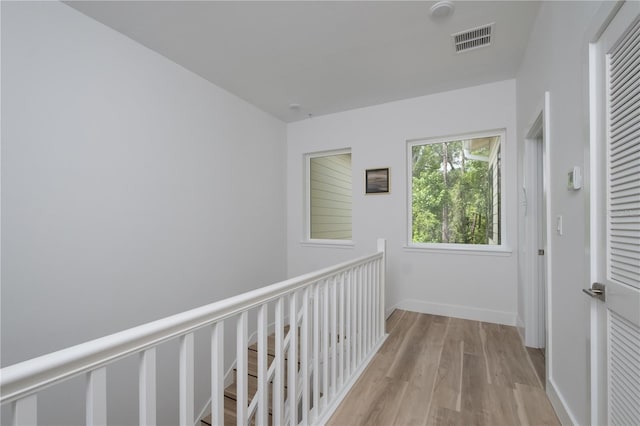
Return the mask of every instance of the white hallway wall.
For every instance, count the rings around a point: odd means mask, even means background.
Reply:
[[[313,118],[288,125],[287,190],[288,206],[288,274],[292,276],[374,251],[377,237],[387,238],[389,261],[387,288],[387,308],[398,304],[405,308],[511,324],[515,324],[517,276],[517,229],[515,80],[500,82]],[[479,254],[407,250],[407,189],[406,140],[470,132],[506,128],[504,152],[506,199],[506,243],[514,252],[504,254]],[[304,225],[304,153],[345,148],[352,148],[353,186],[353,247],[345,248],[315,246],[302,243]],[[364,173],[366,168],[391,167],[391,191],[389,195],[364,195]]]
[[[285,124],[140,45],[59,2],[2,2],[2,237],[1,340],[3,366],[95,338],[284,279],[286,274],[285,207],[286,130]],[[131,424],[137,417],[135,358],[109,370],[110,424]],[[83,385],[80,377],[55,396],[47,391],[40,400],[43,425],[83,423]],[[159,353],[159,420],[164,424],[177,424],[177,345],[169,345]],[[206,392],[208,371],[196,373],[198,390]],[[202,340],[196,360],[206,366],[206,340]],[[205,392],[197,392],[196,413],[203,406]]]
[[[577,191],[567,190],[567,174],[575,165],[584,169],[588,164],[587,152],[589,136],[588,127],[588,45],[594,29],[601,24],[595,17],[604,2],[580,2],[545,2],[540,9],[517,80],[518,139],[522,145],[527,131],[542,105],[544,91],[550,91],[550,167],[550,211],[549,226],[555,229],[555,216],[563,215],[563,235],[559,236],[554,231],[548,245],[552,255],[551,286],[550,360],[551,364],[550,383],[552,388],[564,402],[570,423],[589,424],[589,319],[590,299],[582,294],[581,289],[590,286],[588,252],[585,248],[588,232],[587,188]],[[585,182],[590,178],[587,172]]]

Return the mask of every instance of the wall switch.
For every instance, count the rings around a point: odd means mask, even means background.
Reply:
[[[556,231],[558,235],[562,236],[563,234],[563,216],[561,215],[557,215],[556,218]]]

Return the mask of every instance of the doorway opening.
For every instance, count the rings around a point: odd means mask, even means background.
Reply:
[[[544,106],[538,113],[525,138],[525,170],[523,191],[525,196],[525,253],[524,272],[525,281],[524,292],[525,321],[524,339],[530,358],[542,385],[545,385],[549,370],[548,343],[550,339],[549,320],[550,304],[548,270],[549,249],[547,242],[549,237],[548,194],[548,131],[549,121],[547,116],[548,112],[549,95],[547,91],[544,100]]]

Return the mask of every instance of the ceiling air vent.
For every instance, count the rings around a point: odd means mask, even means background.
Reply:
[[[483,26],[452,34],[456,53],[459,53],[491,45],[494,23],[491,23]]]

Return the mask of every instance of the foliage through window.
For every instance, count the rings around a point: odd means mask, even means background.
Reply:
[[[480,134],[471,138],[463,137],[425,141],[417,141],[409,143],[411,176],[410,187],[411,228],[410,233],[411,243],[417,244],[428,243],[466,244],[473,245],[501,245],[501,208],[502,204],[501,181],[501,162],[500,158],[502,133]]]
[[[347,151],[340,151],[331,153],[311,154],[307,156],[308,182],[308,239],[313,240],[352,240],[352,184],[351,153]]]

